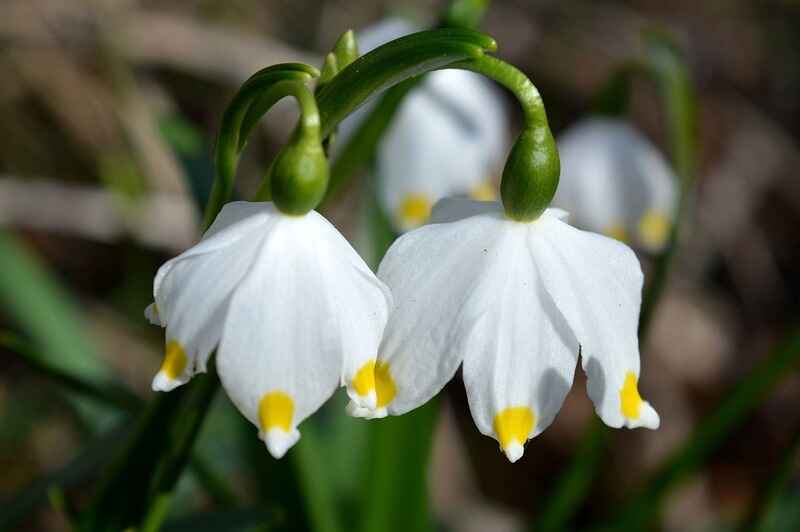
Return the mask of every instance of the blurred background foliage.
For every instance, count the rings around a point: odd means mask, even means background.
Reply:
[[[622,63],[643,53],[642,29],[656,25],[669,31],[686,56],[697,94],[697,182],[686,231],[643,347],[643,387],[663,417],[658,432],[597,430],[581,373],[554,425],[530,443],[523,459],[512,466],[473,426],[459,378],[436,401],[408,416],[368,423],[343,416],[343,392],[303,427],[303,440],[284,460],[274,461],[222,393],[216,395],[176,490],[150,499],[140,528],[172,530],[560,530],[564,529],[791,530],[799,529],[800,378],[797,373],[800,240],[800,97],[800,4],[789,0],[707,2],[496,0],[479,26],[499,41],[498,55],[529,74],[542,92],[555,134],[589,111],[597,93]],[[148,385],[161,360],[162,330],[147,325],[141,311],[151,301],[151,280],[160,263],[194,243],[214,172],[211,155],[221,114],[240,83],[259,68],[282,61],[303,61],[316,66],[343,30],[363,28],[388,14],[401,14],[433,26],[446,6],[443,2],[257,0],[5,0],[0,6],[0,60],[7,71],[0,89],[0,474],[0,529],[63,530],[88,522],[82,518],[135,427],[135,414],[154,396]],[[374,266],[391,237],[361,170],[326,203],[326,213]],[[248,198],[293,125],[297,111],[280,104],[262,124],[241,162],[238,196]],[[656,85],[636,78],[628,116],[667,152],[671,143]],[[114,486],[123,504],[134,483]]]

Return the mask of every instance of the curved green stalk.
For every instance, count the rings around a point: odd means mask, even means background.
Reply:
[[[284,91],[291,87],[280,83],[286,81],[306,81],[318,75],[317,70],[310,66],[298,63],[288,63],[276,65],[263,69],[252,76],[245,82],[227,108],[223,116],[215,152],[215,164],[217,173],[204,215],[204,228],[208,228],[225,203],[229,200],[232,193],[240,147],[239,139],[242,122],[254,100],[264,92],[268,92],[278,84]],[[301,107],[309,102],[306,98],[298,99]],[[279,89],[275,94],[281,94]]]

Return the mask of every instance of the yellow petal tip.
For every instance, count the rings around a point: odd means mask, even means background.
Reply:
[[[529,407],[523,406],[507,408],[499,412],[495,417],[493,423],[494,432],[498,440],[503,451],[512,463],[518,460],[522,455],[524,451],[524,445],[529,438],[535,426],[536,417],[534,413]]]
[[[621,413],[625,418],[636,420],[640,418],[641,407],[643,402],[638,390],[638,380],[636,376],[633,372],[629,371],[626,375],[623,385],[620,391]]]
[[[292,399],[287,393],[280,391],[273,391],[263,395],[259,403],[259,408],[258,412],[260,428],[264,433],[268,433],[272,429],[280,429],[285,432],[291,431],[294,409],[294,404]]]
[[[160,371],[165,377],[171,380],[176,380],[183,374],[187,366],[188,359],[184,349],[178,341],[174,340],[169,340],[166,345],[165,356]]]

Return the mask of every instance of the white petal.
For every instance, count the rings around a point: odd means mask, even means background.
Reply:
[[[372,409],[376,408],[377,402],[374,378],[374,368],[379,346],[392,304],[392,296],[387,286],[378,279],[344,237],[326,220],[320,216],[322,235],[319,244],[327,259],[319,266],[326,282],[329,311],[338,321],[340,349],[342,356],[341,384],[347,387],[347,392],[354,405]]]
[[[531,256],[526,225],[508,223],[507,236],[498,235],[499,243],[498,252],[502,258],[484,273],[494,295],[484,303],[488,308],[473,330],[469,332],[463,369],[463,375],[473,419],[482,433],[496,439],[511,462],[518,460],[523,454],[523,447],[527,440],[539,434],[553,421],[571,387],[578,355],[578,342],[544,288]]]
[[[388,305],[386,292],[342,237],[318,213],[312,212],[302,217],[283,217],[264,235],[253,267],[233,293],[218,352],[217,365],[222,383],[234,404],[259,430],[273,456],[281,456],[298,439],[297,425],[319,408],[343,379],[343,364],[348,367],[375,356]]]
[[[160,326],[162,327],[166,325],[162,321],[159,314],[157,304],[156,306],[155,302],[147,306],[144,311],[144,315],[150,324]]]
[[[402,414],[424,403],[436,394],[453,375],[469,347],[470,333],[485,312],[492,295],[482,273],[492,264],[502,259],[498,253],[498,225],[506,223],[500,215],[488,213],[452,223],[428,225],[402,236],[391,247],[380,265],[379,276],[392,290],[394,304],[380,349],[376,379],[393,392],[382,398],[379,389],[379,407],[388,402],[386,408],[390,414]]]
[[[652,250],[664,244],[674,207],[677,179],[662,154],[647,138],[624,121],[604,118],[590,118],[577,123],[559,136],[559,151],[561,162],[561,179],[554,203],[574,213],[577,225],[592,231],[611,234]],[[659,224],[648,224],[655,216]]]
[[[533,256],[546,289],[566,320],[581,345],[582,365],[588,377],[588,392],[597,412],[605,423],[613,427],[623,426],[657,428],[659,424],[658,416],[651,406],[639,397],[637,388],[640,366],[637,331],[643,278],[640,266],[633,251],[625,245],[606,237],[578,230],[551,216],[544,216],[531,226],[530,242]]]
[[[153,390],[167,391],[187,382],[195,373],[205,371],[208,358],[219,342],[232,291],[252,266],[262,236],[279,218],[271,204],[238,202],[227,205],[201,242],[161,267],[154,283],[154,294],[161,322],[167,324],[165,362],[153,381]]]

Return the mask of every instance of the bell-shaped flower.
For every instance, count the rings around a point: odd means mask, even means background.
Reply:
[[[570,388],[579,356],[588,378],[588,394],[602,420],[611,427],[659,427],[659,415],[638,393],[640,365],[637,331],[643,278],[639,262],[631,249],[616,240],[574,228],[565,221],[567,214],[559,209],[548,209],[532,223],[509,220],[499,203],[447,198],[436,205],[430,224],[403,235],[391,246],[379,268],[379,276],[391,289],[395,300],[375,367],[376,409],[369,409],[353,404],[348,411],[366,418],[402,414],[427,402],[452,378],[461,363],[472,416],[480,432],[496,439],[511,462],[521,458],[526,441],[542,432],[554,420]]]
[[[420,226],[428,219],[433,205],[442,197],[463,195],[482,200],[494,200],[497,195],[494,179],[501,167],[502,161],[498,155],[506,152],[508,120],[502,99],[495,87],[478,74],[461,70],[444,70],[431,73],[406,96],[378,147],[375,166],[378,200],[396,230],[401,232]],[[418,30],[414,25],[402,19],[390,18],[359,34],[358,43],[362,52],[366,52],[386,42]],[[339,146],[344,145],[372,107],[368,106],[340,124]]]
[[[342,235],[327,220],[313,210],[302,216],[283,215],[272,203],[235,202],[227,204],[198,244],[161,266],[154,281],[155,303],[145,311],[149,320],[166,327],[166,355],[162,366],[153,381],[153,390],[167,391],[187,382],[197,372],[205,372],[210,355],[216,350],[216,366],[224,389],[241,413],[259,428],[259,434],[274,457],[281,457],[300,437],[296,426],[320,407],[339,385],[346,385],[351,399],[367,407],[375,404],[376,398],[361,381],[371,374],[391,302],[389,290],[378,280]]]
[[[666,245],[672,225],[678,181],[667,161],[652,143],[625,121],[607,118],[592,118],[583,120],[569,128],[558,137],[558,145],[561,161],[561,179],[553,204],[574,214],[575,225],[588,230],[602,233],[650,252],[658,252]]]

